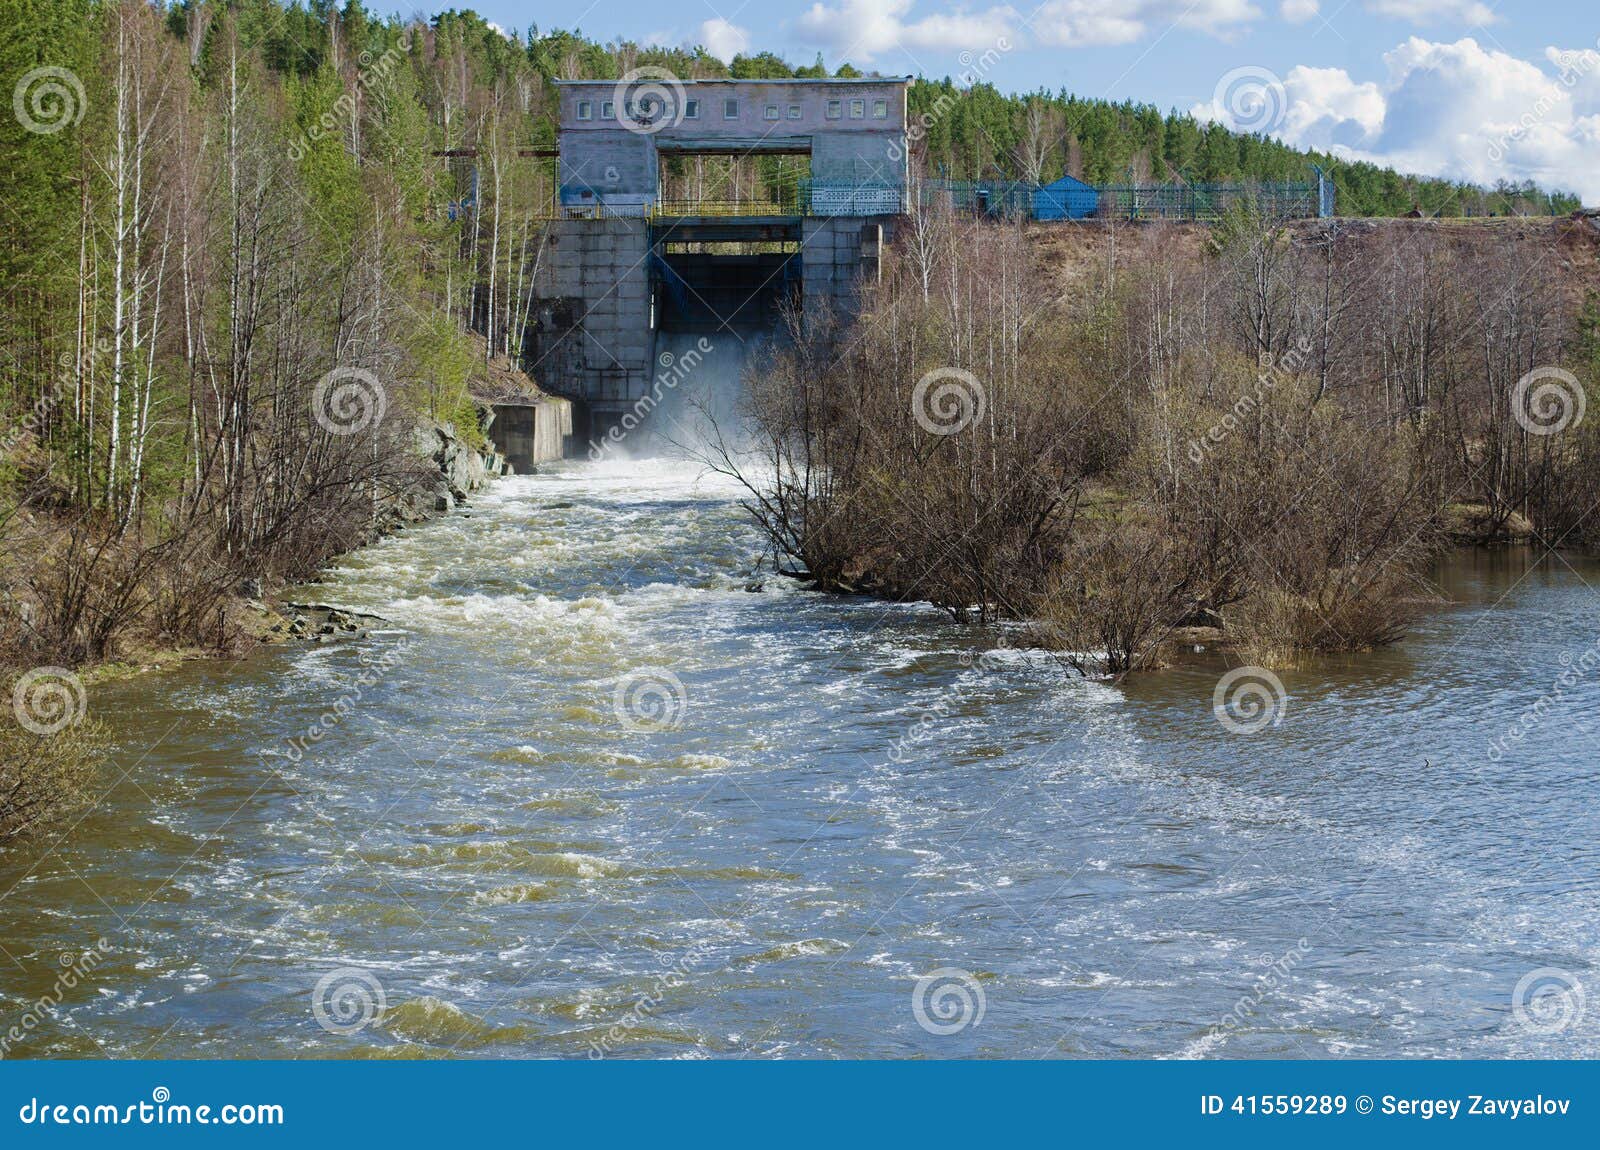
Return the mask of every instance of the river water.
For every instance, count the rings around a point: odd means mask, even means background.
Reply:
[[[1600,1053],[1600,804],[1596,804],[1600,669],[1593,669],[1600,568],[1578,559],[1463,552],[1438,573],[1453,606],[1431,613],[1399,647],[1341,665],[1288,674],[1278,723],[1241,735],[1217,721],[1212,695],[1223,665],[1201,662],[1116,685],[1080,680],[996,634],[959,629],[927,607],[823,596],[754,570],[761,547],[731,485],[680,462],[571,463],[499,483],[463,511],[355,554],[306,595],[383,615],[391,624],[361,643],[262,651],[236,665],[198,664],[92,690],[92,707],[119,739],[104,798],[44,857],[0,857],[0,1018],[30,1020],[11,1055],[202,1057],[445,1056],[1595,1056]],[[104,950],[64,988],[62,971],[103,938]]]

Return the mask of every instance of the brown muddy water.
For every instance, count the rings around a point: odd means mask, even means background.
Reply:
[[[1600,1056],[1600,766],[1599,565],[1577,558],[1464,551],[1437,573],[1451,600],[1396,648],[1343,664],[1298,671],[1216,713],[1217,661],[1112,684],[1071,679],[1054,661],[950,624],[928,607],[829,597],[750,575],[760,546],[730,487],[681,463],[572,464],[498,484],[464,513],[399,535],[348,559],[312,595],[393,621],[363,643],[262,652],[237,665],[199,664],[91,690],[91,706],[119,738],[100,802],[47,852],[0,856],[0,1032],[10,1057],[643,1056]]]

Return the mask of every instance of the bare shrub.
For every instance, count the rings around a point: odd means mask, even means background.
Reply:
[[[1052,576],[1048,592],[1037,607],[1038,632],[1047,646],[1061,650],[1071,666],[1085,674],[1103,674],[1119,678],[1133,671],[1154,668],[1162,662],[1162,645],[1175,628],[1193,616],[1207,595],[1188,541],[1151,526],[1113,523],[1079,532]]]
[[[98,764],[103,760],[107,739],[103,728],[88,720],[49,735],[38,735],[21,728],[8,713],[0,723],[0,842],[43,828],[81,806],[87,796]]]

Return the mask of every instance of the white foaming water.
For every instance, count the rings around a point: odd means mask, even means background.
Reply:
[[[562,464],[493,485],[464,510],[356,553],[304,596],[379,612],[392,622],[364,644],[266,653],[236,669],[200,665],[96,690],[96,709],[127,739],[116,764],[132,773],[0,906],[0,933],[17,955],[54,954],[64,926],[118,947],[40,1048],[61,1053],[82,1026],[113,1054],[187,1055],[396,1052],[582,1056],[647,993],[662,1004],[648,1027],[626,1028],[617,1052],[630,1055],[990,1056],[1574,1054],[1600,1051],[1600,1011],[1551,1038],[1518,1027],[1509,996],[1532,969],[1562,968],[1593,989],[1600,917],[1588,857],[1600,827],[1590,777],[1565,740],[1600,704],[1600,685],[1575,687],[1570,714],[1529,734],[1520,758],[1485,766],[1486,722],[1416,727],[1393,717],[1517,684],[1530,700],[1542,689],[1499,651],[1549,641],[1542,666],[1583,641],[1583,585],[1556,569],[1543,582],[1496,575],[1480,591],[1493,613],[1441,615],[1406,649],[1372,658],[1360,675],[1297,675],[1286,722],[1245,740],[1223,733],[1210,710],[1217,669],[1191,668],[1119,684],[1071,680],[1053,660],[949,623],[928,607],[813,594],[768,571],[738,483],[689,461],[650,458]],[[364,968],[381,980],[395,1023],[341,1038],[309,1021],[308,995],[335,966]],[[936,1039],[911,1014],[910,980],[947,966],[974,972],[990,1002],[983,1026]],[[7,997],[31,1001],[49,987],[6,984]],[[1481,650],[1459,641],[1475,627],[1494,632]]]

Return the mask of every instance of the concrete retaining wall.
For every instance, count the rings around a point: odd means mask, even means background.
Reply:
[[[516,473],[529,473],[540,463],[561,460],[566,452],[566,442],[573,432],[573,408],[569,400],[547,397],[536,401],[497,403],[493,405],[494,418],[489,429],[489,436]]]

